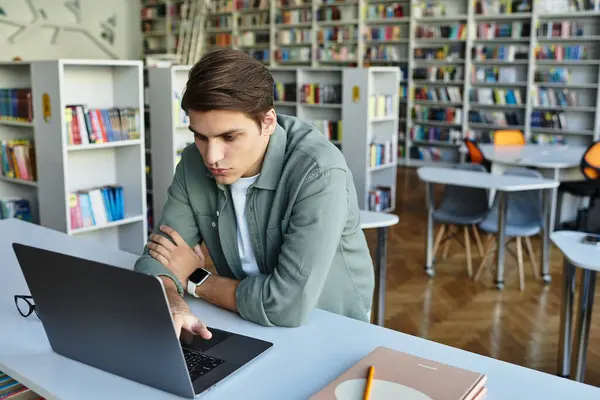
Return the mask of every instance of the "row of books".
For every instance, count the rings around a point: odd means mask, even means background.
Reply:
[[[342,2],[342,7],[334,6],[330,6],[318,8],[316,12],[316,21],[341,21],[356,20],[358,17],[358,7],[344,7]]]
[[[458,143],[462,140],[462,131],[458,129],[447,128],[441,127],[425,126],[417,124],[411,128],[411,138],[416,141],[433,142]]]
[[[313,14],[312,10],[310,9],[286,10],[280,11],[276,14],[276,18],[275,23],[280,24],[292,24],[307,23],[311,23]]]
[[[371,27],[366,29],[363,33],[363,37],[365,41],[373,41],[394,40],[407,39],[407,34],[403,30],[403,26],[393,25],[387,25],[389,26]]]
[[[477,67],[472,69],[471,81],[475,83],[518,83],[517,72],[517,68],[513,67],[497,67],[493,66],[489,67],[487,66],[485,67]]]
[[[349,26],[345,27],[329,27],[321,29],[317,32],[317,39],[318,43],[322,44],[331,41],[337,42],[348,41],[354,41],[358,40],[358,29],[353,26]]]
[[[375,188],[368,191],[368,208],[370,211],[381,212],[390,209],[392,206],[392,188],[385,186],[379,186]]]
[[[210,47],[228,47],[232,45],[233,41],[233,37],[231,33],[217,33],[215,34],[207,33],[207,42]]]
[[[256,31],[246,31],[238,35],[238,44],[240,47],[249,46],[254,46],[262,44],[269,48],[270,34],[268,31],[264,32]]]
[[[475,11],[476,15],[503,15],[517,13],[528,12],[532,11],[531,0],[476,0],[475,7]]]
[[[529,57],[529,46],[517,45],[489,45],[478,44],[472,47],[472,55],[474,61],[497,60],[509,61],[522,60],[527,60]]]
[[[311,44],[313,36],[312,29],[299,29],[296,28],[292,29],[279,30],[276,34],[277,38],[277,42],[279,46],[283,46],[293,44]]]
[[[33,141],[29,139],[16,139],[14,140],[0,140],[0,172],[2,176],[9,178],[15,178],[30,181],[37,181],[37,174],[35,160],[35,149]]]
[[[551,69],[545,70],[536,70],[534,74],[534,79],[536,83],[543,83],[541,82],[550,83],[559,83],[566,84],[571,82],[572,74],[569,69],[565,68],[556,67]]]
[[[517,113],[511,112],[493,111],[473,110],[469,110],[469,121],[472,123],[481,124],[485,124],[502,127],[510,127],[519,126],[524,123],[518,117]]]
[[[135,108],[124,108],[90,109],[85,105],[77,105],[67,105],[64,110],[65,116],[65,127],[67,135],[67,143],[73,145],[96,143],[105,143],[123,140],[140,139],[141,125],[139,109]]]
[[[422,60],[437,60],[460,59],[464,59],[464,50],[463,46],[459,45],[443,45],[445,46],[431,47],[422,48],[424,47],[415,48],[413,52],[413,56],[415,61]]]
[[[245,14],[238,17],[238,25],[239,29],[250,28],[257,26],[264,25],[270,25],[269,11],[267,9],[266,12],[253,13],[249,14]]]
[[[356,60],[356,45],[342,45],[334,44],[332,45],[318,48],[316,56],[318,60],[323,61],[351,61]]]
[[[404,4],[371,4],[367,5],[364,15],[366,20],[379,19],[401,18],[406,16]]]
[[[588,59],[588,51],[586,46],[580,45],[570,45],[566,46],[562,45],[556,45],[538,45],[535,50],[535,56],[536,60],[554,60],[558,61],[569,60],[584,60]]]
[[[422,87],[414,89],[414,100],[424,100],[433,101],[450,102],[459,103],[463,101],[462,91],[460,87],[454,86],[449,86],[445,87],[440,87],[432,88]]]
[[[274,82],[274,101],[296,102],[297,100],[296,82]]]
[[[531,34],[531,22],[526,22],[515,21],[513,22],[499,22],[481,23],[477,24],[476,30],[478,39],[489,39],[510,38],[514,39],[523,38],[528,38]]]
[[[524,98],[525,94],[520,91],[522,90],[505,88],[476,88],[470,90],[470,101],[485,105],[524,105]]]
[[[13,197],[6,197],[4,198],[0,198],[0,219],[9,219],[13,218],[23,220],[29,222],[33,222],[30,202],[27,198]],[[0,377],[2,374],[0,371]],[[0,399],[2,398],[0,393]],[[2,385],[0,382],[0,386]],[[1,388],[0,391],[1,394]]]
[[[82,190],[69,194],[70,226],[72,230],[93,226],[103,226],[110,222],[121,220],[125,218],[124,201],[124,195],[122,186],[118,185],[91,188],[87,190]]]
[[[532,90],[532,104],[535,108],[537,106],[548,107],[559,106],[563,107],[568,106],[577,106],[577,92],[569,89],[534,87]]]
[[[467,28],[466,24],[462,24],[444,25],[421,25],[416,27],[415,32],[415,38],[420,39],[448,39],[465,40],[467,36]]]
[[[451,66],[439,66],[419,67],[413,68],[413,79],[418,80],[427,80],[433,82],[445,82],[460,81],[464,79],[464,68],[459,65],[453,65]]]
[[[276,50],[274,54],[275,58],[278,62],[310,62],[312,52],[310,47],[304,47],[302,48],[280,48]]]
[[[10,88],[6,89],[0,89],[0,120],[29,123],[33,121],[33,111],[31,89],[29,88]]]
[[[564,112],[548,111],[533,111],[531,115],[531,127],[534,128],[568,129],[568,122]]]
[[[255,50],[248,49],[244,50],[242,50],[246,53],[257,60],[258,60],[264,63],[268,63],[270,59],[270,50],[268,49],[259,49]]]
[[[379,140],[372,142],[369,146],[369,167],[373,168],[378,166],[387,165],[393,162],[393,154],[394,144],[391,139],[389,140]]]
[[[308,83],[301,86],[299,92],[299,100],[301,103],[312,104],[342,104],[342,85],[334,83]]]
[[[539,24],[537,31],[537,35],[540,39],[542,37],[549,38],[565,38],[583,36],[584,34],[584,29],[582,24],[578,22],[568,21],[550,21],[548,22],[544,22]]]
[[[395,100],[396,96],[388,95],[370,95],[368,102],[368,112],[369,118],[386,117],[394,114],[396,110],[396,102]]]
[[[323,133],[328,140],[335,141],[337,142],[342,141],[342,120],[312,120],[311,122],[319,131]]]
[[[391,46],[383,44],[376,45],[370,45],[365,47],[364,59],[368,61],[400,61],[402,58],[401,54],[399,50],[396,46]]]
[[[418,122],[423,122],[427,121],[436,122],[443,122],[457,124],[461,124],[463,120],[463,111],[461,108],[441,107],[431,107],[424,105],[415,105],[413,108],[413,119]]]

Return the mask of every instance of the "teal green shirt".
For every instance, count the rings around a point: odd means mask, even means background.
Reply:
[[[247,277],[242,268],[237,246],[237,226],[234,207],[228,185],[217,184],[205,165],[195,145],[186,147],[177,166],[162,216],[156,222],[155,233],[159,233],[158,227],[163,224],[174,228],[191,247],[203,240],[219,275],[240,280],[236,295],[238,311],[242,318],[267,326],[299,326],[305,322],[315,307],[367,322],[371,308],[374,285],[374,267],[360,222],[358,203],[352,176],[342,153],[313,126],[294,117],[279,115],[276,130],[271,136],[259,178],[247,190],[246,217],[253,250],[261,274]],[[135,270],[154,275],[168,275],[174,278],[180,292],[184,292],[177,279],[161,264],[150,256],[146,247],[135,265]]]

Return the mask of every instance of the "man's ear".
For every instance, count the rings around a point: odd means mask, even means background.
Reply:
[[[263,117],[262,129],[262,133],[266,135],[270,135],[273,134],[276,128],[277,124],[277,119],[276,114],[274,109],[272,108],[266,113],[264,119]]]

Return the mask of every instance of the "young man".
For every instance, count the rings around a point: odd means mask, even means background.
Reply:
[[[374,284],[374,271],[365,237],[360,227],[358,203],[352,176],[340,151],[313,126],[294,117],[276,115],[273,104],[273,78],[267,68],[245,53],[224,48],[207,54],[191,69],[182,101],[182,108],[189,116],[195,143],[184,150],[174,176],[162,215],[142,255],[136,263],[135,270],[160,276],[164,283],[178,333],[183,328],[207,338],[212,337],[203,322],[190,312],[189,306],[182,298],[185,291],[223,308],[239,313],[242,318],[264,325],[294,327],[303,324],[315,307],[365,321],[369,320]],[[212,275],[204,270],[204,257],[200,249],[201,242],[205,243],[219,276]]]

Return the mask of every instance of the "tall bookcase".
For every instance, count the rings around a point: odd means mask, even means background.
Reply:
[[[154,55],[176,55],[179,42],[179,36],[182,20],[187,13],[188,2],[180,0],[141,0],[141,26],[144,55],[152,57]]]
[[[29,64],[30,81],[32,90],[33,134],[36,149],[35,162],[37,169],[37,206],[41,225],[72,235],[84,235],[104,245],[139,254],[146,242],[146,198],[143,108],[143,66],[141,61],[85,60],[59,59],[48,61],[34,61]]]
[[[276,67],[271,69],[275,82],[275,108],[277,113],[297,116],[314,125],[335,145],[343,152],[354,177],[361,208],[392,211],[395,203],[397,160],[398,105],[397,90],[400,72],[395,68],[352,68],[330,67],[312,68]],[[149,84],[148,95],[151,122],[153,207],[155,219],[159,218],[182,148],[193,141],[185,113],[180,109],[180,100],[190,66],[172,66],[168,67],[152,67],[148,69]]]
[[[587,144],[600,138],[600,115],[598,107],[600,96],[600,0],[529,0],[515,1],[493,0],[330,0],[264,0],[254,9],[245,1],[221,1],[208,19],[206,32],[209,45],[233,47],[246,51],[273,68],[394,66],[400,70],[399,99],[398,164],[412,166],[427,164],[451,164],[461,161],[461,143],[466,137],[482,142],[491,142],[494,131],[501,129],[520,129],[530,142],[549,143]],[[299,109],[289,106],[290,111]]]

